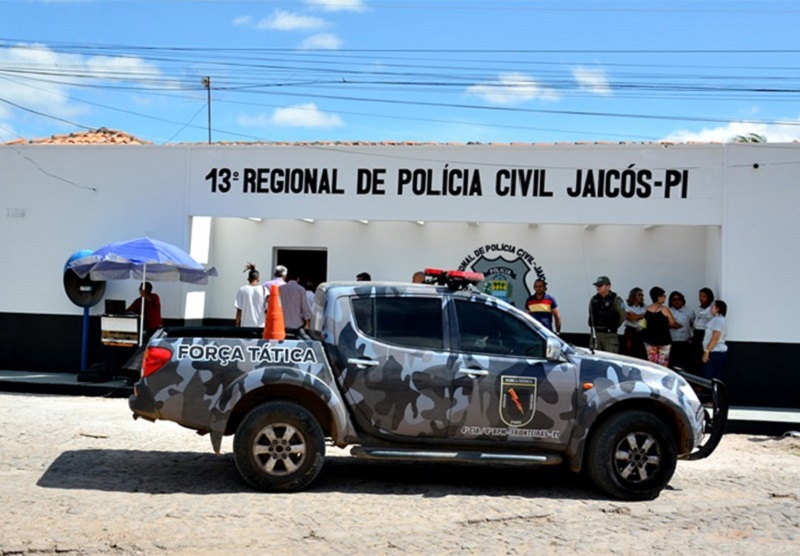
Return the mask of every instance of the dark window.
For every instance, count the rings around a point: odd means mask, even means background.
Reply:
[[[529,327],[521,320],[510,314],[493,307],[480,303],[457,300],[456,305],[461,350],[466,352],[534,358],[544,358],[545,348],[545,342],[543,338]]]
[[[352,305],[357,328],[365,335],[371,337],[375,337],[375,330],[374,317],[375,315],[372,298],[357,298],[352,300]]]
[[[434,298],[378,297],[376,298],[357,298],[352,301],[354,315],[357,327],[365,335],[383,342],[418,349],[443,350],[443,334],[441,300]]]

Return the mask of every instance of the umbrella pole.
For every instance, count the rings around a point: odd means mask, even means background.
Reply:
[[[139,346],[141,346],[143,342],[144,316],[146,297],[142,296],[141,299],[141,310],[139,328]],[[143,266],[142,281],[140,287],[141,291],[144,291],[146,279],[146,262]]]
[[[89,334],[89,307],[84,307],[82,327],[82,339],[81,362],[81,371],[86,371],[87,369],[88,340]]]

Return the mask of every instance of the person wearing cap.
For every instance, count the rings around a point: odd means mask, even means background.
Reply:
[[[626,315],[621,298],[611,290],[611,282],[607,276],[599,276],[593,284],[598,292],[590,299],[589,308],[589,326],[592,332],[591,344],[593,348],[608,352],[619,353],[619,342],[618,329],[626,319]]]

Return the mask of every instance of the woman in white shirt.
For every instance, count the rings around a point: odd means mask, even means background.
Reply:
[[[690,369],[691,359],[691,346],[692,328],[695,318],[695,314],[693,310],[686,305],[685,298],[681,292],[674,291],[670,293],[668,306],[676,322],[680,327],[670,329],[672,341],[672,347],[670,353],[669,365],[674,368],[677,367],[686,370]]]
[[[711,311],[711,305],[715,298],[713,291],[709,288],[705,287],[699,290],[698,298],[700,306],[693,324],[692,350],[693,354],[689,370],[693,373],[700,375],[703,367],[703,351],[702,347],[707,322],[712,318]]]
[[[647,357],[641,336],[643,319],[646,310],[644,302],[644,293],[642,288],[634,287],[630,292],[626,303],[625,304],[626,318],[624,331],[623,354],[646,360]]]
[[[704,364],[703,369],[703,375],[707,378],[722,379],[724,362],[727,356],[726,333],[726,324],[727,304],[721,300],[715,300],[711,305],[711,311],[712,317],[706,325],[703,343],[703,353],[702,360]]]

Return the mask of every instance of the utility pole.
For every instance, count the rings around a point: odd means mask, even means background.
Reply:
[[[212,143],[211,128],[211,100],[210,77],[208,76],[202,78],[202,84],[206,87],[207,91],[208,120],[208,143],[210,144]]]

